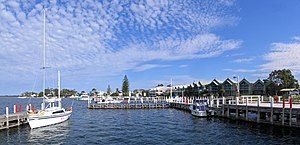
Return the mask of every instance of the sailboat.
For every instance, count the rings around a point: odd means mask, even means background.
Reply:
[[[72,113],[72,107],[66,110],[62,107],[62,101],[60,97],[60,73],[58,70],[58,97],[54,98],[48,98],[45,94],[45,73],[46,66],[45,55],[45,20],[46,14],[44,9],[44,66],[42,67],[43,71],[43,101],[41,106],[41,110],[35,111],[29,110],[27,116],[28,114],[28,121],[31,128],[36,128],[57,124],[63,122],[69,119]]]

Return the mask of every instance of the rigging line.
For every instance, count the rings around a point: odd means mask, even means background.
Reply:
[[[30,103],[32,98],[33,93],[33,89],[34,90],[36,86],[37,80],[38,76],[37,78],[38,75],[35,75],[34,83],[31,91],[30,97],[27,103],[28,105]],[[38,95],[38,94],[37,93],[37,95]]]
[[[73,104],[75,99],[73,97],[72,105],[71,103],[71,108],[73,108]]]

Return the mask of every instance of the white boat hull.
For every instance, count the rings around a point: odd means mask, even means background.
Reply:
[[[207,112],[205,111],[191,110],[191,114],[194,116],[201,117],[207,117]]]
[[[88,101],[90,99],[88,98],[80,98],[77,100],[84,101]]]
[[[29,124],[32,129],[46,126],[57,124],[65,121],[69,119],[71,115],[72,111],[67,111],[67,112],[55,115],[48,116],[34,117],[29,117],[28,120]]]

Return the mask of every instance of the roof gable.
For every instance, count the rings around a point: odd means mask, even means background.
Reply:
[[[259,79],[253,84],[255,86],[256,85],[260,83],[260,84],[264,85],[264,82]]]
[[[223,82],[223,84],[227,82],[231,85],[234,85],[235,83],[235,82],[228,78]]]
[[[218,85],[221,83],[217,80],[215,79],[209,84],[212,85],[210,84]]]
[[[244,78],[245,79],[243,79],[238,83],[240,84],[244,82],[250,85],[251,83],[249,81]]]

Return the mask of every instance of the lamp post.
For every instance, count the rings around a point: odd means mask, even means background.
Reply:
[[[232,78],[237,79],[237,96],[238,98],[240,93],[239,90],[239,76],[235,76]]]

